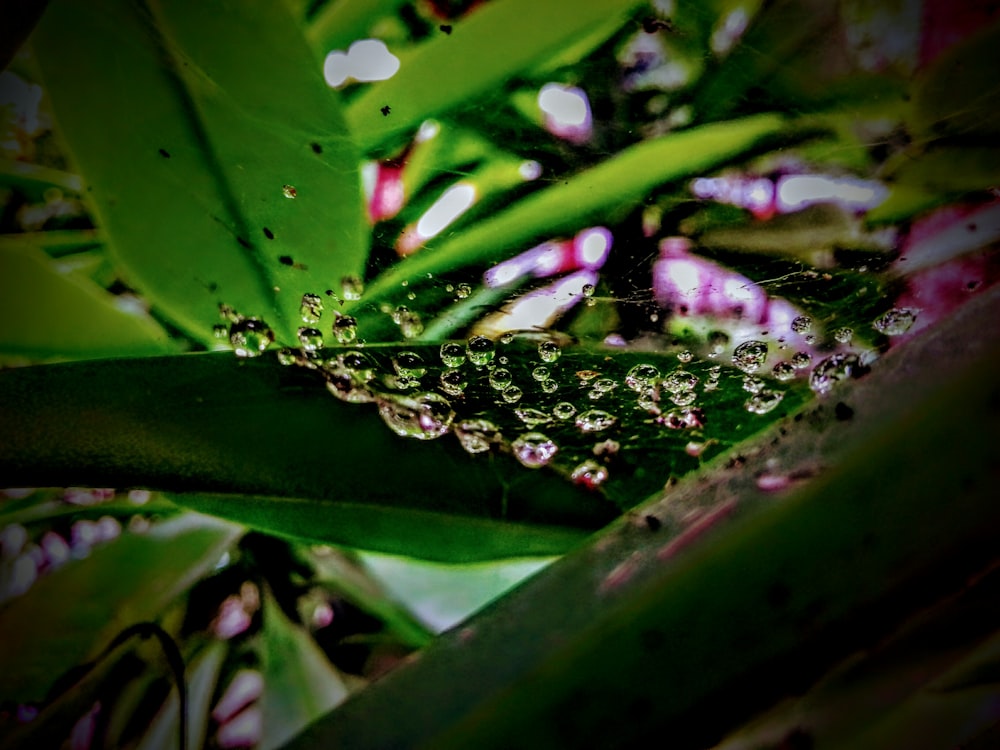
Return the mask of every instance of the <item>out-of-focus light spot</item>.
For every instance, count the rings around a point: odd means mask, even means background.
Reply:
[[[402,178],[403,166],[372,162],[366,162],[361,169],[362,184],[366,200],[368,217],[372,224],[395,217],[405,204],[405,189]]]
[[[346,53],[338,50],[329,52],[324,60],[323,71],[324,77],[328,85],[335,88],[343,85],[350,79],[361,82],[369,82],[385,80],[392,77],[400,68],[400,60],[389,51],[385,43],[377,39],[364,39],[352,43]]]
[[[236,673],[212,712],[212,718],[219,723],[225,723],[233,717],[241,710],[260,697],[263,691],[264,683],[261,673],[255,670],[247,669],[241,669]]]
[[[409,228],[402,233],[397,243],[397,251],[402,255],[411,254],[428,240],[436,236],[469,209],[476,202],[478,191],[473,184],[464,181],[451,186],[430,206],[413,227]]]
[[[609,255],[613,240],[613,236],[609,230],[603,227],[595,227],[581,231],[574,239],[574,248],[579,266],[583,268],[595,269],[602,267]]]
[[[245,610],[243,600],[237,596],[228,596],[221,605],[218,612],[211,625],[211,629],[218,638],[225,640],[232,638],[248,629],[251,623],[251,615]]]
[[[27,531],[25,527],[19,524],[10,524],[0,530],[0,555],[4,559],[13,559],[20,553],[27,541],[28,537]]]
[[[613,234],[606,227],[590,227],[580,231],[572,240],[555,240],[544,242],[497,265],[484,274],[484,284],[493,287],[504,286],[529,275],[538,278],[546,278],[557,274],[584,269],[596,270],[602,267],[608,258],[613,241]]]
[[[723,55],[731,49],[744,33],[750,20],[745,8],[738,7],[725,16],[722,21],[716,28],[712,35],[711,44],[713,52],[717,55]]]
[[[38,578],[38,566],[36,561],[31,555],[23,554],[14,560],[8,571],[7,579],[0,582],[0,602],[26,593]]]
[[[227,750],[234,748],[248,748],[258,745],[263,734],[263,722],[261,709],[254,706],[243,711],[220,727],[216,735],[218,746]]]
[[[333,622],[335,615],[333,607],[327,602],[319,602],[313,610],[311,619],[312,625],[315,629],[321,629],[328,626]]]
[[[887,197],[887,188],[878,182],[853,178],[837,178],[821,175],[792,175],[779,178],[776,188],[776,207],[779,212],[790,212],[816,203],[827,202],[833,203],[857,210],[868,210],[880,204]]]
[[[582,89],[555,83],[547,83],[540,89],[537,100],[539,108],[545,114],[546,128],[553,134],[575,143],[580,143],[590,139],[593,127],[591,109],[587,95]]]
[[[492,338],[496,338],[506,331],[529,330],[549,326],[560,316],[584,298],[583,288],[588,285],[596,285],[598,278],[596,271],[582,270],[571,274],[553,283],[524,295],[510,303],[500,312],[487,317],[476,326],[474,333]]]
[[[519,175],[526,181],[531,181],[537,179],[541,174],[542,168],[539,162],[532,160],[526,160],[519,165],[518,170]]]
[[[416,142],[425,142],[435,137],[440,133],[441,127],[440,122],[433,120],[425,120],[420,126],[416,134],[415,139]]]
[[[128,491],[128,501],[135,505],[144,505],[151,499],[151,492],[148,490],[136,489]]]
[[[45,554],[47,565],[54,570],[70,560],[72,556],[71,550],[69,545],[63,537],[55,532],[49,531],[42,538],[40,544],[41,548]]]
[[[0,493],[5,497],[11,499],[22,499],[28,497],[36,491],[35,488],[7,488],[0,491]]]

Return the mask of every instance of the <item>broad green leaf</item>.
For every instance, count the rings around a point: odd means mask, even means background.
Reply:
[[[41,577],[26,593],[6,603],[0,611],[0,640],[3,644],[4,680],[0,682],[0,700],[35,702],[43,700],[49,687],[67,669],[97,655],[122,629],[137,622],[156,618],[162,610],[216,564],[224,551],[242,533],[238,527],[209,518],[190,514],[155,525],[143,535],[127,532],[113,542],[93,549],[87,559],[70,561],[61,568]]]
[[[372,84],[351,103],[347,112],[349,127],[365,151],[369,151],[396,134],[414,129],[425,119],[457,107],[466,106],[485,92],[493,93],[507,81],[530,66],[539,64],[600,24],[605,27],[610,16],[623,22],[638,4],[637,0],[580,0],[570,9],[559,3],[538,3],[531,0],[506,0],[499,3],[486,4],[455,23],[452,34],[435,36],[408,55],[403,56],[401,69],[391,79]],[[392,112],[385,117],[380,110],[388,104]]]
[[[49,259],[44,253],[28,244],[2,243],[0,250],[0,357],[20,356],[35,359],[75,359],[149,355],[177,351],[179,347],[157,323],[147,316],[130,312],[116,306],[114,296],[82,277],[61,272],[56,262]]]
[[[262,750],[270,750],[281,746],[298,733],[308,724],[340,703],[347,697],[348,691],[341,677],[318,645],[305,630],[287,618],[269,590],[263,599],[263,663],[264,691],[260,699],[263,733],[259,745]]]
[[[61,1],[52,4],[32,39],[61,133],[84,178],[97,219],[128,282],[152,302],[155,309],[197,339],[209,344],[220,302],[269,322],[283,341],[295,341],[300,294],[324,289],[346,274],[361,272],[366,256],[356,151],[346,132],[337,99],[324,83],[319,66],[285,4],[214,1],[194,4],[102,0],[97,6]]]
[[[338,746],[506,747],[645,746],[654,736],[684,747],[712,747],[729,728],[819,676],[850,653],[876,642],[908,616],[965,584],[969,577],[995,563],[1000,519],[994,484],[1000,432],[996,384],[1000,374],[1000,333],[988,323],[1000,313],[1000,292],[987,292],[922,337],[892,350],[863,380],[841,384],[829,397],[741,448],[742,461],[718,465],[671,488],[641,511],[661,522],[627,518],[431,645],[418,661],[401,667],[310,727],[288,747]],[[766,473],[790,480],[784,492],[767,491],[757,480]],[[836,417],[835,400],[854,409],[851,420]]]
[[[307,37],[319,53],[324,55],[331,50],[346,50],[351,43],[366,38],[375,23],[382,17],[396,13],[399,7],[405,4],[405,0],[367,0],[367,2],[357,2],[353,0],[333,0],[324,4],[308,22]]]
[[[232,509],[222,513],[288,534],[309,534],[314,514],[339,519],[327,527],[337,543],[350,544],[346,529],[358,530],[357,544],[405,554],[410,540],[420,550],[435,546],[444,558],[479,559],[482,554],[553,554],[584,532],[599,528],[618,514],[616,506],[600,495],[574,487],[550,471],[527,471],[508,455],[468,455],[452,435],[425,442],[396,436],[379,419],[372,404],[345,404],[331,396],[315,373],[280,365],[269,357],[242,361],[227,353],[175,357],[79,363],[0,371],[0,420],[5,426],[5,438],[0,445],[0,473],[14,486],[138,486],[182,492],[227,492]],[[240,493],[288,497],[285,511],[240,500]],[[500,521],[539,525],[518,535]],[[190,498],[206,507],[212,498]],[[358,519],[350,527],[345,524],[356,510]],[[529,549],[517,551],[520,536]],[[492,529],[491,540],[477,537]],[[464,518],[472,521],[460,533]]]
[[[707,170],[747,152],[765,139],[788,131],[788,122],[778,115],[761,115],[744,119],[690,129],[631,146],[610,159],[554,185],[530,194],[509,208],[468,228],[459,234],[432,241],[421,251],[403,260],[380,276],[367,290],[362,304],[367,304],[398,288],[402,282],[468,265],[486,265],[531,243],[578,230],[590,222],[604,224],[622,216],[637,205],[657,186]]]

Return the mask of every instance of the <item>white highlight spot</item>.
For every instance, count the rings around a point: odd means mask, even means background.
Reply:
[[[417,234],[425,240],[434,237],[459,217],[473,205],[477,197],[476,188],[471,183],[460,182],[447,189],[429,209],[422,215],[417,224],[416,229]]]
[[[833,202],[853,209],[862,210],[870,209],[882,202],[887,194],[886,188],[880,183],[852,178],[836,178],[820,175],[795,175],[783,177],[778,181],[776,202],[780,211],[787,212],[820,202]]]
[[[354,42],[346,52],[336,50],[329,52],[324,61],[323,74],[328,85],[335,88],[343,85],[351,79],[361,82],[381,81],[392,77],[400,68],[400,60],[389,51],[385,43],[377,39],[365,39]]]
[[[582,142],[590,137],[592,130],[592,116],[588,97],[582,89],[549,82],[540,89],[537,100],[539,108],[545,115],[547,129],[555,135],[576,142]]]
[[[613,239],[611,232],[603,227],[595,227],[584,230],[577,235],[574,241],[576,247],[578,263],[583,268],[596,269],[602,267],[610,252]]]

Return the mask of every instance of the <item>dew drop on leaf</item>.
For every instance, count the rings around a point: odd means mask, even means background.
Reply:
[[[440,389],[447,394],[453,396],[461,396],[468,384],[468,380],[461,370],[457,369],[447,369],[442,372],[439,378]]]
[[[447,342],[441,345],[439,352],[440,357],[444,365],[449,368],[457,368],[464,362],[466,357],[464,348],[459,344],[455,342]]]
[[[363,293],[364,287],[363,283],[360,277],[354,274],[345,276],[341,280],[341,285],[342,295],[345,300],[354,301],[360,300]]]
[[[692,392],[699,381],[697,376],[692,373],[681,369],[677,369],[667,375],[661,383],[663,389],[674,395],[681,393]]]
[[[228,338],[229,332],[228,327],[224,324],[217,324],[213,326],[213,334],[215,338],[223,339]]]
[[[282,188],[282,192],[285,197],[289,199],[295,199],[297,196],[297,191],[295,187],[289,184],[285,184]]]
[[[807,316],[796,316],[791,322],[791,330],[796,333],[801,334],[805,334],[811,331],[813,322],[811,318]]]
[[[763,364],[767,356],[768,346],[766,342],[754,340],[750,340],[743,343],[736,347],[732,359],[734,365],[741,370],[747,373],[752,373],[759,369]]]
[[[789,381],[795,377],[796,369],[790,362],[783,361],[774,365],[772,369],[772,374],[778,381]]]
[[[686,364],[691,362],[693,358],[692,352],[685,350],[677,353],[677,359],[682,363]]]
[[[405,351],[397,354],[392,360],[392,363],[395,373],[402,378],[420,378],[426,373],[427,369],[423,359],[417,352]]]
[[[512,374],[508,369],[501,367],[497,367],[490,372],[489,377],[489,381],[492,388],[502,391],[508,387],[512,381]]]
[[[357,340],[357,322],[354,317],[341,315],[337,317],[333,325],[333,333],[339,344],[348,344]]]
[[[240,357],[255,357],[261,355],[274,340],[274,333],[261,319],[252,318],[242,318],[233,322],[229,329],[229,339],[236,355]]]
[[[505,402],[510,404],[517,403],[522,398],[523,394],[522,389],[515,385],[510,385],[503,390],[501,394]]]
[[[555,418],[561,420],[567,420],[572,418],[576,413],[576,407],[568,402],[564,401],[555,405],[552,410],[552,413]]]
[[[484,419],[466,419],[455,424],[453,430],[461,445],[469,453],[481,453],[490,450],[491,446],[501,441],[501,435],[497,426],[491,421]]]
[[[850,344],[853,338],[854,330],[848,327],[843,327],[836,329],[833,333],[834,339],[841,344]]]
[[[550,378],[550,369],[544,365],[539,365],[532,370],[532,377],[537,381],[542,382]]]
[[[824,395],[830,391],[837,382],[852,377],[856,377],[862,374],[866,369],[861,363],[858,356],[853,353],[839,353],[826,358],[816,365],[810,376],[809,385],[814,392],[820,395]]]
[[[550,424],[553,420],[552,415],[538,409],[529,407],[515,409],[515,415],[529,428],[535,427],[541,424]]]
[[[752,394],[760,393],[764,387],[764,381],[760,378],[753,376],[744,376],[742,383],[743,390],[744,390]]]
[[[310,327],[300,327],[297,333],[300,345],[303,350],[308,353],[315,352],[323,347],[323,339],[322,334],[318,329]]]
[[[613,415],[603,410],[595,409],[590,409],[576,416],[576,425],[579,430],[586,433],[602,431],[611,427],[617,422],[617,418]]]
[[[492,340],[484,336],[473,336],[468,340],[466,348],[466,353],[470,362],[479,367],[487,365],[495,356],[495,345]]]
[[[634,391],[642,392],[652,387],[660,376],[659,370],[653,365],[645,363],[634,365],[625,376],[625,382],[628,388]]]
[[[549,341],[542,341],[538,347],[538,353],[543,362],[550,363],[554,362],[559,359],[561,353],[561,349],[555,342]]]
[[[379,414],[390,429],[399,436],[423,440],[428,440],[437,438],[448,432],[455,415],[448,400],[436,393],[426,392],[408,396],[395,396],[378,399]]]
[[[471,294],[472,290],[470,285],[466,283],[459,283],[455,288],[455,295],[457,299],[464,299],[468,298]]]
[[[539,468],[549,464],[558,451],[558,447],[555,442],[542,433],[536,432],[531,432],[520,435],[512,444],[513,454],[521,464],[529,468]]]
[[[320,319],[322,315],[323,306],[321,298],[318,295],[310,293],[306,293],[302,295],[300,306],[300,315],[303,322],[311,324],[317,323]]]
[[[540,388],[544,393],[551,394],[557,391],[559,387],[559,385],[556,380],[550,378],[540,382]]]
[[[784,394],[781,392],[768,389],[762,389],[755,393],[745,402],[744,407],[748,412],[759,415],[766,414],[771,411],[782,401]]]
[[[806,369],[811,363],[811,356],[806,352],[797,352],[792,357],[790,361],[793,367],[797,369]]]
[[[588,459],[580,463],[571,473],[571,480],[575,483],[586,487],[592,489],[604,484],[608,477],[608,472],[607,468],[593,460]]]
[[[910,308],[895,308],[888,311],[882,315],[873,322],[873,327],[879,332],[888,336],[895,336],[900,335],[908,331],[915,321],[918,311]]]

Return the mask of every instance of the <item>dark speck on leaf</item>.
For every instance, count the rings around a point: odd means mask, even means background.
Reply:
[[[208,286],[208,290],[213,293],[217,291],[218,287],[218,284],[214,282],[210,282]]]
[[[384,105],[380,110],[383,116],[387,116],[389,115],[391,111],[391,107],[388,105]]]
[[[452,26],[448,24],[440,24],[439,29],[444,33],[450,35],[452,31]]]
[[[158,153],[164,158],[171,158],[171,154],[165,149],[161,147],[158,151]]]
[[[323,151],[322,146],[316,142],[310,143],[310,147],[313,152],[320,155]]]
[[[244,238],[240,236],[236,238],[240,245],[247,249],[249,249],[253,246]]]
[[[270,240],[274,239],[274,234],[269,228],[265,227],[264,226],[263,231],[263,232],[266,238]]]
[[[977,231],[978,228],[976,223],[972,222],[967,225],[967,227],[968,231],[973,232]]]
[[[292,257],[287,255],[283,255],[279,257],[279,262],[284,265],[291,266],[295,263]]]
[[[662,526],[660,519],[655,516],[651,514],[647,514],[644,518],[647,528],[652,531],[658,531]]]
[[[843,402],[837,402],[835,406],[835,415],[837,420],[844,421],[850,420],[854,414],[854,410],[850,406]]]
[[[331,289],[326,289],[325,292],[326,296],[331,296],[331,297],[335,294],[333,290]]]

